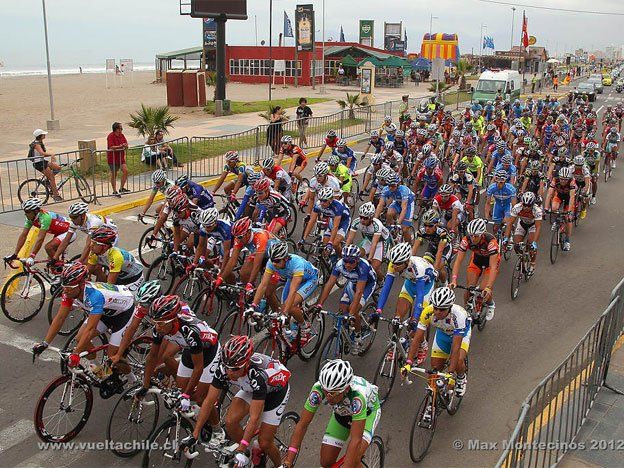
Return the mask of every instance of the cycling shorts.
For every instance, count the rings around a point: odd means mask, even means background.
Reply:
[[[318,286],[318,276],[311,278],[307,280],[302,281],[297,292],[298,295],[301,296],[304,301],[313,294],[316,290]],[[282,303],[285,303],[289,295],[290,289],[291,280],[289,279],[285,284],[282,293]]]
[[[217,347],[212,347],[208,350],[204,350],[204,368],[199,380],[200,383],[210,384],[212,381],[220,359],[220,344],[217,344]],[[186,349],[182,352],[177,371],[177,377],[186,378],[190,378],[193,372],[194,367],[190,350]]]
[[[101,315],[97,327],[97,331],[102,334],[103,333],[110,332],[109,343],[112,346],[118,347],[120,345],[122,337],[131,320],[134,309],[134,304],[132,308],[119,314],[113,316]],[[88,322],[85,319],[85,324]]]
[[[413,281],[405,280],[398,298],[402,298],[406,300],[413,306],[416,295],[416,285]],[[423,310],[427,306],[430,296],[434,287],[435,281],[431,280],[425,284],[424,289],[423,305],[422,306]],[[416,320],[420,317],[414,317]]]
[[[426,186],[422,189],[421,196],[422,198],[426,199],[430,199],[434,197],[437,193],[439,187],[437,186],[433,188],[428,186]]]
[[[519,236],[524,237],[528,234],[536,232],[536,227],[535,223],[528,225],[520,221],[516,224],[516,227],[514,231],[514,236]]]
[[[450,356],[452,347],[452,343],[454,335],[449,335],[443,332],[439,329],[436,329],[435,335],[433,341],[431,353],[431,358],[437,358],[448,359]],[[468,354],[471,336],[471,327],[468,323],[466,334],[462,340],[461,348]]]
[[[511,203],[504,203],[506,204],[495,202],[493,208],[492,219],[495,223],[499,224],[505,219],[509,217],[511,213]]]
[[[290,387],[287,386],[276,392],[268,393],[264,402],[264,409],[259,422],[274,426],[279,426],[283,414],[289,398],[290,391]],[[239,390],[234,397],[242,400],[249,404],[252,402],[252,392],[248,392],[243,390]]]
[[[478,275],[485,274],[489,274],[491,270],[490,267],[490,257],[477,255],[473,254],[470,263],[467,269],[468,272],[472,272]],[[498,260],[497,258],[496,268],[498,269],[498,265],[500,261],[500,257],[497,253]]]
[[[374,260],[383,261],[384,255],[385,240],[381,239],[377,243],[373,257]],[[370,251],[372,244],[370,240],[365,238],[357,245],[363,249],[367,257]]]
[[[407,211],[401,226],[408,226],[406,227],[412,226],[412,220],[414,213],[414,201],[412,201],[407,203]],[[390,205],[388,206],[388,210],[392,210],[397,213],[397,217],[401,213],[402,209],[402,204],[396,201],[395,201]]]
[[[351,418],[338,416],[334,413],[332,413],[323,437],[322,444],[340,448],[343,448],[350,435]],[[381,408],[372,411],[367,417],[363,434],[362,439],[370,444],[373,437],[381,416]]]
[[[340,222],[337,234],[345,238],[346,234],[350,228],[350,218],[343,217]],[[327,237],[331,236],[331,234],[333,227],[333,223],[334,221],[332,217],[329,221],[328,226],[322,237]]]
[[[355,296],[356,283],[349,281],[345,286],[343,290],[343,294],[340,300],[340,304],[351,304]],[[368,281],[365,286],[363,294],[360,301],[360,306],[363,307],[371,297],[375,289],[376,285],[376,281]]]

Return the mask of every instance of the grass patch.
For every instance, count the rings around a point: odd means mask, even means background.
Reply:
[[[270,104],[274,106],[278,105],[284,108],[297,107],[299,104],[299,98],[288,98],[286,99],[281,99],[269,101],[268,100],[260,101],[242,102],[244,101],[232,101],[230,102],[232,114],[236,114],[256,112],[263,112],[267,110]],[[308,105],[323,102],[330,101],[330,98],[307,98],[308,102]],[[210,114],[214,114],[215,110],[215,102],[210,101],[204,108],[205,111]]]
[[[464,102],[471,100],[471,93],[468,91],[462,91],[458,92],[455,92],[447,94],[443,97],[445,105],[451,105]]]

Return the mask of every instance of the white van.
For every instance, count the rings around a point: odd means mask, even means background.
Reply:
[[[481,75],[477,84],[472,94],[472,102],[477,101],[483,105],[487,101],[494,100],[499,91],[503,98],[513,100],[520,97],[522,86],[522,79],[520,73],[514,70],[504,70],[498,71],[486,70]]]

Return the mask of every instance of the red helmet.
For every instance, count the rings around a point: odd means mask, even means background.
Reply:
[[[236,369],[244,366],[250,359],[253,354],[253,341],[247,336],[233,336],[223,345],[221,353],[222,361],[226,368]]]
[[[76,262],[68,265],[63,269],[61,276],[61,285],[65,287],[77,286],[83,282],[88,276],[88,270],[86,266],[80,262]]]
[[[117,231],[107,226],[101,226],[90,233],[91,241],[101,244],[112,246],[115,242],[117,238]]]
[[[167,200],[171,200],[179,196],[179,195],[183,194],[183,192],[182,188],[176,185],[172,185],[166,189],[165,194]]]
[[[181,301],[177,295],[164,295],[156,299],[151,305],[149,311],[149,316],[155,321],[166,321],[175,318],[181,310]]]
[[[231,228],[231,234],[235,237],[239,237],[243,235],[250,230],[252,223],[250,217],[243,217],[234,223]]]
[[[271,181],[268,177],[263,177],[263,178],[259,180],[254,184],[253,189],[257,192],[264,192],[270,189],[271,185]]]
[[[472,137],[470,135],[466,135],[463,137],[463,141],[464,145],[470,145],[472,142]]]
[[[185,209],[189,206],[189,201],[188,197],[184,194],[180,194],[173,199],[169,201],[169,205],[172,210],[176,212],[179,212]]]

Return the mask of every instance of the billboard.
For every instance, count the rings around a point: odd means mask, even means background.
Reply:
[[[295,31],[297,48],[301,51],[314,51],[315,35],[314,15],[313,4],[306,4],[304,5],[297,5],[295,12]]]
[[[216,32],[217,26],[215,20],[211,18],[203,18],[203,44],[204,50],[216,49],[216,42],[217,44],[216,36]]]
[[[359,43],[367,46],[374,47],[374,20],[360,20],[359,25]]]
[[[384,23],[384,49],[390,51],[401,51],[401,52],[405,50],[405,44],[403,40],[402,29],[402,22],[397,23]]]
[[[214,18],[225,14],[227,19],[235,19],[244,20],[248,19],[247,12],[247,0],[191,0],[190,16],[197,18]]]

